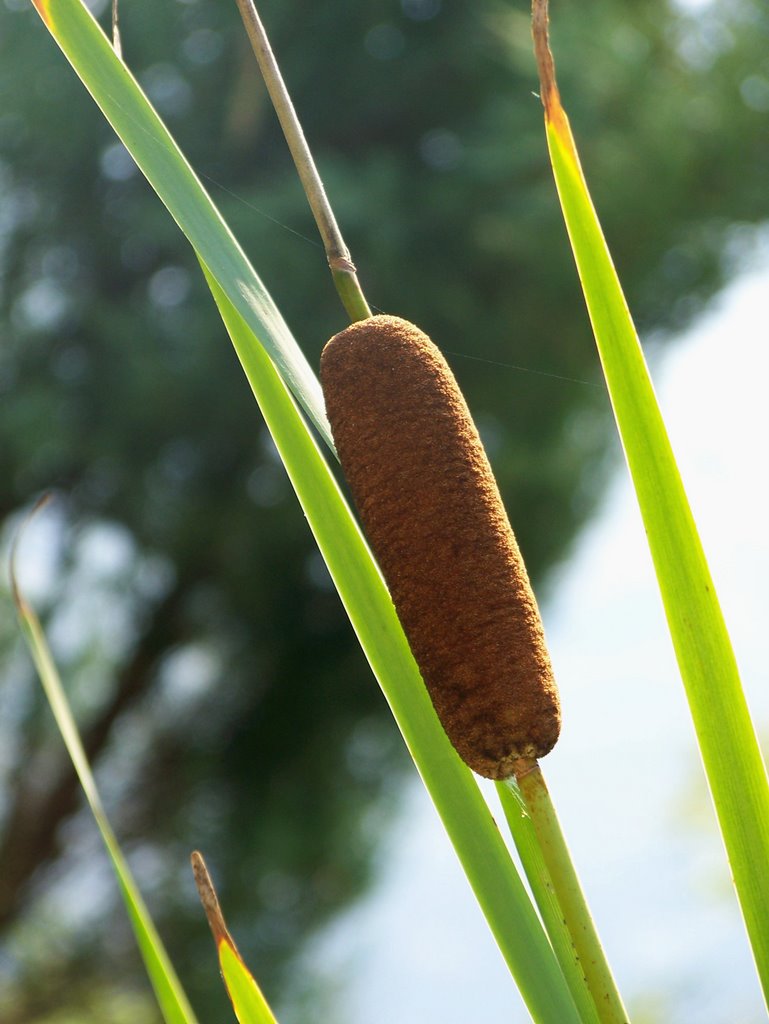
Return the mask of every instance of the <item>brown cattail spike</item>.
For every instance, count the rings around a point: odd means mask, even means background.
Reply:
[[[391,591],[395,607],[443,727],[462,759],[477,773],[496,780],[512,775],[517,761],[545,755],[557,741],[560,727],[560,707],[537,605],[482,444],[455,379],[438,349],[417,327],[397,317],[379,316],[352,324],[328,342],[321,357],[321,381],[336,447],[364,528]]]

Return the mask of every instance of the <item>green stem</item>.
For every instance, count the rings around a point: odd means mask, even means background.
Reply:
[[[346,266],[336,266],[329,260],[333,280],[338,294],[352,322],[368,319],[372,314],[361,288],[356,275],[354,266],[350,263]]]
[[[532,825],[559,904],[563,920],[571,936],[572,943],[594,1001],[601,1024],[629,1024],[629,1019],[603,950],[545,782],[537,762],[523,764],[517,776],[517,785]]]
[[[515,779],[511,778],[497,783],[498,795],[532,893],[557,959],[576,1005],[583,1024],[600,1024],[601,1019],[564,918],[534,827]]]
[[[236,0],[267,89],[280,123],[303,188],[320,233],[335,286],[352,322],[370,317],[371,312],[357,278],[356,270],[337,223],[302,128],[279,68],[263,25],[252,0]]]
[[[122,60],[122,47],[119,23],[119,19],[118,0],[113,0],[112,7],[112,16],[111,20],[112,28],[112,39],[113,47],[117,56]]]

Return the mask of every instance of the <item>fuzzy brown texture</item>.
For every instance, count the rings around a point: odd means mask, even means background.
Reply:
[[[329,341],[322,354],[320,375],[335,444],[365,531],[389,587],[399,617],[443,728],[463,760],[477,773],[495,780],[510,776],[518,759],[543,756],[554,746],[560,730],[560,706],[537,605],[486,454],[457,383],[438,349],[420,329],[397,317],[379,316],[355,323]]]

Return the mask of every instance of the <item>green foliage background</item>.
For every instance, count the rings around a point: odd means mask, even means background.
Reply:
[[[27,0],[2,0],[0,17],[0,511],[10,530],[20,509],[44,487],[63,495],[45,546],[56,566],[45,595],[52,634],[121,836],[149,879],[147,895],[202,1019],[226,1012],[210,975],[198,968],[209,941],[185,871],[189,848],[201,846],[224,883],[221,894],[244,953],[274,993],[303,938],[366,885],[373,850],[408,764],[261,424],[192,254],[50,41]],[[599,497],[611,427],[590,333],[557,205],[543,139],[526,4],[467,0],[370,0],[365,4],[272,2],[261,9],[370,301],[422,324],[445,350],[482,428],[527,564],[540,587]],[[767,113],[769,16],[762,0],[715,3],[695,20],[662,0],[561,0],[554,29],[560,82],[614,257],[641,330],[681,326],[725,277],[735,225],[766,219]],[[134,0],[122,4],[124,54],[233,227],[313,363],[328,335],[345,326],[306,207],[231,3]],[[73,909],[61,896],[90,851],[89,825],[75,817],[78,791],[16,639],[10,609],[0,625],[0,739],[7,753],[0,766],[0,923],[9,939],[0,982],[12,995],[11,1021],[43,1021],[67,989],[82,1021],[103,1019],[96,983],[132,989],[129,970],[141,971],[107,893]]]

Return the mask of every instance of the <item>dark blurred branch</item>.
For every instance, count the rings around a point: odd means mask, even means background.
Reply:
[[[20,776],[13,803],[7,816],[0,845],[0,929],[7,927],[22,908],[27,884],[35,873],[59,853],[57,834],[63,821],[77,809],[79,801],[79,784],[72,765],[62,754],[62,766],[51,785],[40,790],[39,781]],[[190,583],[179,581],[156,607],[148,625],[129,659],[118,675],[116,688],[110,700],[84,732],[83,741],[87,757],[92,764],[106,747],[114,724],[120,715],[147,691],[159,662],[171,646],[182,639],[183,629],[179,613]],[[21,765],[29,759],[21,757]]]

